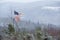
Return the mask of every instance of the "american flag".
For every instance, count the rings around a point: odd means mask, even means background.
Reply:
[[[16,22],[19,22],[20,20],[20,14],[18,12],[14,11],[15,19]]]

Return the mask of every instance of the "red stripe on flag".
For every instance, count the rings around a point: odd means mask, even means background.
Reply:
[[[15,21],[18,22],[20,21],[20,19],[19,15],[16,15],[15,17]]]

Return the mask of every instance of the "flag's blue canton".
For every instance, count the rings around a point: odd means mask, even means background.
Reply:
[[[14,12],[15,15],[19,15],[19,13],[15,11]]]

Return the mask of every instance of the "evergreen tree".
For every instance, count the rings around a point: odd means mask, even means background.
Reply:
[[[42,35],[43,35],[40,27],[38,27],[35,29],[35,33],[37,40],[42,40],[42,37],[41,39]]]
[[[9,34],[11,34],[15,33],[15,30],[13,25],[12,24],[8,24],[8,30]]]

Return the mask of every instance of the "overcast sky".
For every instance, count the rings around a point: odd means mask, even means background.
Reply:
[[[38,1],[60,1],[60,0],[0,0],[0,4],[2,2],[17,2],[26,3]]]
[[[60,10],[60,3],[59,0],[48,0],[49,2],[46,2],[47,0],[0,0],[0,17],[6,17],[7,16],[8,17],[8,16],[11,13],[10,7],[11,5],[8,5],[12,3],[9,3],[9,2],[12,2],[13,3],[12,6],[14,10],[16,9],[16,11],[18,11],[18,12],[21,11],[22,8],[24,9],[23,12],[24,12],[24,16],[23,16],[23,19],[27,20],[27,19],[30,20],[31,19],[32,21],[40,21],[42,23],[43,22],[44,23],[60,24],[60,11],[59,10]],[[52,1],[58,1],[58,2],[52,2]],[[45,2],[40,2],[40,1],[45,1]],[[7,4],[4,3],[8,2]],[[15,2],[14,4],[13,2]],[[30,2],[32,2],[31,4]],[[22,4],[19,4],[22,3]],[[27,3],[25,4],[25,3]],[[10,13],[8,14],[8,13]],[[38,1],[39,1],[39,2]],[[18,4],[17,4],[18,3]],[[14,12],[14,11],[13,11]]]
[[[1,0],[0,2],[19,2],[26,3],[31,2],[40,1],[42,0]]]

